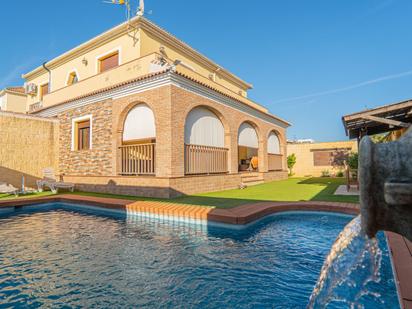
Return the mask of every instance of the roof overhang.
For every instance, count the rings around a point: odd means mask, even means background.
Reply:
[[[51,106],[39,109],[30,114],[40,115],[46,117],[53,117],[64,111],[99,102],[109,99],[114,99],[123,97],[128,95],[145,91],[148,89],[147,84],[150,84],[150,89],[161,87],[167,85],[173,85],[195,93],[199,95],[230,107],[242,112],[258,118],[268,123],[273,124],[285,129],[291,125],[289,122],[267,112],[250,104],[246,104],[245,98],[220,91],[208,85],[195,80],[171,68],[152,73],[124,82],[105,88],[97,90]]]
[[[175,47],[181,52],[191,58],[201,63],[206,67],[213,71],[219,71],[219,74],[245,89],[252,89],[252,84],[246,82],[214,62],[187,44],[177,38],[170,33],[143,17],[137,16],[127,22],[125,22],[101,34],[57,57],[44,64],[50,69],[52,69],[80,56],[110,41],[126,34],[130,28],[130,24],[135,28],[142,29],[170,44]],[[40,66],[35,69],[21,76],[26,79],[32,79],[47,72],[43,66]]]
[[[396,103],[375,108],[347,115],[342,117],[343,124],[345,128],[346,134],[350,138],[358,138],[364,135],[372,135],[410,127],[412,123],[412,100],[408,100],[402,102]]]

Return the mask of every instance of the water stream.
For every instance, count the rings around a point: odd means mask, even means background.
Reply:
[[[382,253],[378,245],[378,240],[375,238],[370,239],[361,231],[361,219],[359,215],[349,223],[339,235],[332,247],[330,252],[324,263],[317,283],[313,291],[307,308],[363,308],[362,304],[363,300],[372,298],[379,303],[382,298],[380,294],[370,292],[370,285],[379,283],[380,279],[379,271],[381,266]]]

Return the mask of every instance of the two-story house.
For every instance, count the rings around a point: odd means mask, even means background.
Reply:
[[[114,28],[47,62],[24,75],[29,114],[57,118],[59,122],[59,171],[65,181],[74,182],[80,190],[136,195],[169,197],[185,194],[234,188],[243,183],[255,183],[287,177],[286,158],[286,128],[291,124],[269,113],[266,108],[248,99],[247,94],[252,86],[145,18],[137,17]]]

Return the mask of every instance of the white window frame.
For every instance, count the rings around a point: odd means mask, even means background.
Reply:
[[[92,148],[92,140],[93,134],[92,115],[87,115],[83,116],[75,118],[72,119],[72,128],[71,133],[72,137],[71,142],[71,151],[78,151],[78,150],[75,144],[75,134],[77,134],[75,128],[76,130],[76,123],[83,122],[81,121],[89,120],[90,122],[90,134],[89,139],[90,151]]]
[[[65,85],[67,86],[71,86],[68,84],[70,76],[72,73],[75,73],[77,77],[79,83],[80,79],[80,77],[78,72],[76,68],[75,68],[71,70],[67,73],[66,77],[66,81]]]
[[[106,56],[107,56],[116,52],[118,52],[118,65],[119,67],[122,63],[122,50],[121,46],[119,46],[115,48],[106,52],[95,57],[95,70],[96,74],[102,73],[99,69],[100,60]]]

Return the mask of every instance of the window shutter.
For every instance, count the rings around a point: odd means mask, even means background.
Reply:
[[[49,93],[49,84],[47,83],[48,84],[41,85],[40,95],[41,99],[46,95]]]
[[[77,126],[78,134],[77,132],[78,138],[78,150],[85,150],[90,149],[90,122],[88,119],[87,121],[79,122],[77,125]]]
[[[113,54],[104,58],[100,59],[100,72],[103,72],[113,68],[119,65],[119,53],[117,52]]]

